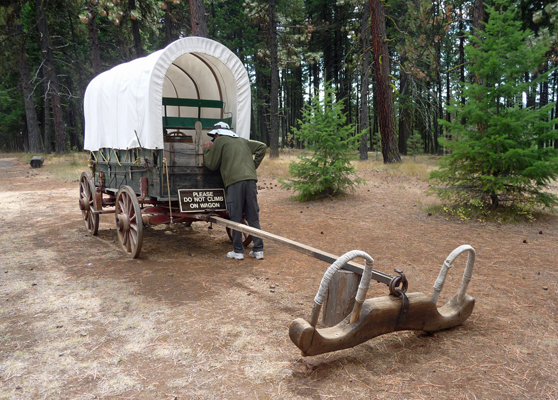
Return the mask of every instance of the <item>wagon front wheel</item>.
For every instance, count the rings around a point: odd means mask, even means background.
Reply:
[[[243,246],[246,247],[252,242],[252,238],[251,235],[246,233],[242,232],[243,238]],[[226,231],[231,241],[232,241],[232,229],[228,227],[227,226]],[[248,226],[248,224],[245,218],[243,218],[242,223],[243,224]]]
[[[85,226],[92,235],[97,235],[99,226],[99,214],[94,214],[94,202],[95,186],[89,172],[83,172],[80,177],[79,200],[79,206],[81,211]]]
[[[124,250],[133,258],[137,258],[141,251],[143,236],[143,225],[140,206],[135,193],[130,186],[122,186],[119,190],[116,197],[115,213],[117,232],[118,238]]]

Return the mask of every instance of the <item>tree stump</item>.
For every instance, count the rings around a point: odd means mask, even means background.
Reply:
[[[45,159],[41,156],[35,156],[31,159],[30,164],[32,168],[38,168],[42,167],[44,160]]]
[[[327,296],[322,309],[323,311],[322,318],[324,325],[329,327],[334,326],[350,314],[353,308],[356,294],[360,281],[361,275],[348,271],[340,270],[333,275],[329,284]]]

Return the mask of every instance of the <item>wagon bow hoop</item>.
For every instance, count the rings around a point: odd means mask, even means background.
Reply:
[[[374,262],[373,258],[365,252],[357,250],[353,250],[348,252],[340,257],[326,270],[317,293],[314,299],[314,305],[311,316],[310,324],[312,327],[316,327],[322,305],[328,289],[329,283],[334,274],[346,264],[353,259],[357,257],[361,257],[365,259],[365,267],[358,289],[355,299],[355,305],[352,312],[351,321],[358,318],[362,304],[365,299],[367,291],[369,287],[372,274],[372,269]]]
[[[457,257],[466,251],[469,253],[462,281],[461,287],[457,295],[457,302],[460,303],[464,300],[469,282],[471,281],[476,254],[475,250],[469,245],[461,245],[452,252],[449,255],[444,262],[437,279],[436,280],[434,286],[434,290],[431,298],[433,303],[436,304],[439,296],[444,284],[448,270],[452,267],[452,264]]]

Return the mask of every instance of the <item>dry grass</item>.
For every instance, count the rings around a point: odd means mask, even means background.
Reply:
[[[369,154],[369,160],[363,161],[354,161],[354,165],[356,166],[357,172],[385,172],[386,177],[393,177],[397,178],[406,177],[410,177],[417,178],[421,180],[427,180],[431,171],[436,168],[435,164],[439,157],[422,155],[415,158],[402,156],[403,163],[397,164],[384,164],[383,161],[376,159]]]
[[[380,155],[370,151],[368,161],[353,161],[357,171],[384,171],[393,176],[412,176],[427,180],[429,172],[435,168],[435,164],[440,157],[421,155],[414,157],[403,157],[403,164],[384,164]],[[44,176],[64,182],[74,182],[82,172],[88,169],[88,152],[73,152],[60,155],[56,154],[42,155],[45,159],[42,170]],[[289,176],[288,168],[290,163],[297,162],[299,154],[310,154],[306,151],[294,149],[281,150],[279,158],[270,158],[269,154],[262,162],[258,170],[260,176],[275,179]],[[0,158],[16,158],[28,165],[33,155],[26,153],[0,153]]]
[[[414,157],[402,156],[403,162],[400,164],[384,164],[381,157],[370,151],[368,160],[364,161],[357,161],[358,155],[355,155],[354,165],[358,174],[362,174],[366,179],[366,175],[372,172],[384,172],[389,177],[413,177],[423,180],[427,180],[431,171],[435,169],[439,157],[427,155],[421,155]],[[303,150],[289,149],[280,152],[279,158],[274,158],[266,157],[258,170],[259,177],[275,179],[289,176],[288,168],[290,164],[298,162],[298,156],[309,153]]]
[[[39,175],[43,179],[53,179],[62,182],[75,182],[79,180],[81,172],[88,170],[88,162],[89,152],[73,152],[62,154],[43,154],[40,156],[44,157],[44,161],[40,175],[36,169],[30,172],[35,175]],[[0,158],[16,158],[28,166],[34,154],[24,153],[0,153]]]

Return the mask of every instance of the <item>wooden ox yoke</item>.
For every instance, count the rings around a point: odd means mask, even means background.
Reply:
[[[400,271],[396,270],[401,276],[395,278],[390,287],[390,295],[366,300],[365,296],[370,284],[374,259],[363,251],[351,251],[342,256],[330,266],[324,275],[314,302],[310,322],[300,318],[294,320],[289,326],[289,337],[302,352],[302,356],[312,356],[353,347],[380,335],[400,330],[419,330],[431,332],[454,327],[463,323],[471,314],[476,300],[465,293],[472,276],[476,252],[470,245],[462,245],[454,250],[446,259],[435,283],[431,298],[422,293],[406,294],[407,284],[404,274]],[[365,259],[365,269],[356,295],[354,308],[351,314],[337,325],[329,328],[317,329],[316,325],[331,277],[345,264],[357,256]],[[461,287],[457,295],[441,307],[437,308],[437,301],[444,284],[447,273],[453,262],[460,254],[467,251],[469,252]]]

